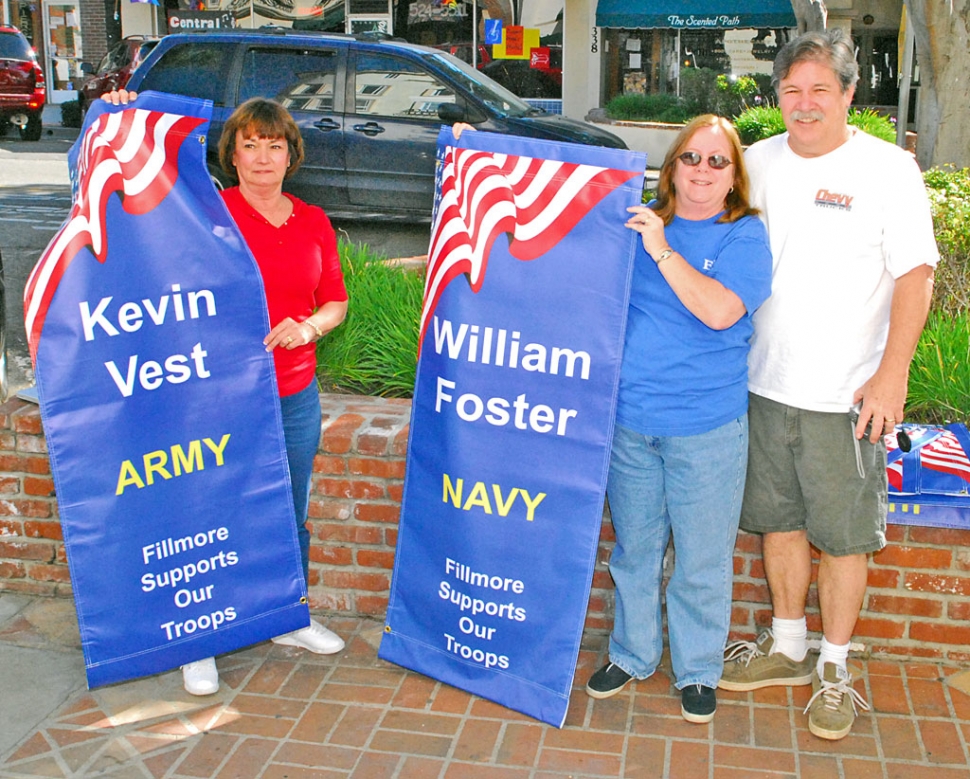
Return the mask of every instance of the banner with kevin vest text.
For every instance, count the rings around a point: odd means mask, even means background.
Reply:
[[[627,207],[641,203],[646,159],[641,153],[468,131],[456,142],[449,128],[439,134],[439,169],[400,524],[390,600],[379,656],[559,727],[563,726],[581,640],[599,539],[636,234],[625,227]]]
[[[206,136],[212,103],[147,92],[125,107],[94,101],[69,159],[75,191],[70,215],[40,259],[25,287],[25,319],[76,604],[89,686],[97,686],[167,670],[306,626],[309,621],[272,357],[262,346],[269,324],[260,271],[210,179],[206,166]]]

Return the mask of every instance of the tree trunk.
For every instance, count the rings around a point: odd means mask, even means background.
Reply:
[[[907,24],[912,24],[915,35],[917,57],[920,67],[921,90],[917,126],[917,160],[922,169],[951,163],[959,168],[970,166],[970,122],[967,115],[970,102],[970,0],[906,0]]]
[[[791,0],[793,9],[797,22],[799,34],[809,31],[820,31],[826,29],[827,11],[824,0]]]

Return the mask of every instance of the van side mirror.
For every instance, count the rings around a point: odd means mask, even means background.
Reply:
[[[470,124],[477,124],[485,121],[489,117],[479,107],[473,104],[469,104],[461,100],[455,102],[439,103],[438,108],[438,115],[442,122],[446,124],[453,124],[457,122],[466,122]]]
[[[444,102],[439,103],[437,111],[439,119],[446,124],[453,124],[459,122],[464,122],[466,113],[463,106],[457,102]]]
[[[87,76],[91,76],[94,72],[94,67],[90,63],[86,62],[81,62],[79,67],[82,75]]]

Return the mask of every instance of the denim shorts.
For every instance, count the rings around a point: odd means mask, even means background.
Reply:
[[[848,412],[842,414],[801,410],[752,394],[749,398],[749,461],[740,525],[745,531],[761,533],[805,530],[810,543],[823,552],[835,557],[878,551],[886,545],[886,516],[888,507],[885,446],[881,440],[873,446],[867,439],[855,440],[854,425]]]

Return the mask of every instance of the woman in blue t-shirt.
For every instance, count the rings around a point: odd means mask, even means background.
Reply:
[[[617,541],[609,564],[616,588],[615,621],[609,648],[609,662],[590,677],[586,690],[593,698],[607,698],[619,692],[630,680],[650,677],[660,662],[663,644],[661,605],[663,561],[671,532],[677,559],[666,590],[668,632],[673,670],[682,698],[682,715],[690,722],[708,722],[713,718],[731,612],[733,558],[747,463],[747,364],[752,314],[770,294],[771,258],[765,227],[748,201],[749,188],[738,135],[728,120],[705,114],[688,123],[668,152],[660,172],[657,198],[649,207],[633,206],[627,226],[642,235],[635,263],[607,492]]]

